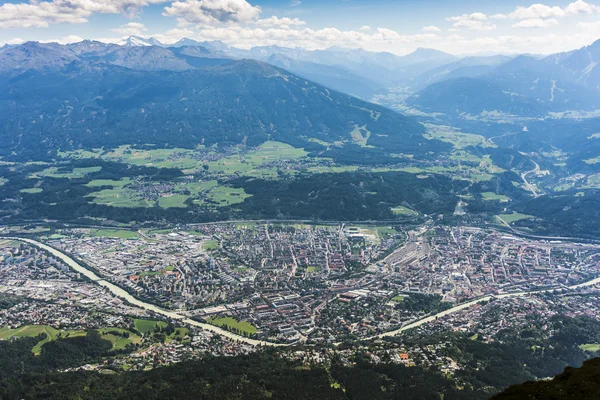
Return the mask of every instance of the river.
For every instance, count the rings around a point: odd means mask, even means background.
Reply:
[[[240,341],[255,346],[287,346],[287,345],[247,338],[230,332],[215,326],[190,319],[174,311],[166,310],[155,305],[139,300],[121,288],[103,279],[93,272],[84,267],[72,258],[58,250],[42,243],[31,239],[14,237],[2,237],[6,239],[25,242],[46,250],[63,261],[73,269],[98,284],[106,288],[116,296],[136,306],[166,317],[222,335],[230,339]],[[558,289],[567,289],[572,290],[594,285],[600,283],[600,277],[589,281],[566,287],[558,287],[532,291],[525,291],[486,296],[481,298],[457,305],[449,309],[408,324],[398,329],[362,339],[367,340],[393,336],[408,330],[436,320],[438,318],[452,314],[473,306],[479,302],[492,300],[493,298],[500,299],[551,292]]]

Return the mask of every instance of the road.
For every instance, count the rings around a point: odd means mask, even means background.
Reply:
[[[539,166],[535,161],[531,160],[530,161],[534,163],[535,167],[533,170],[528,171],[521,174],[521,177],[525,185],[525,188],[532,193],[535,198],[539,197],[541,194],[538,193],[536,186],[527,181],[527,175],[534,173],[534,174],[538,174],[540,170]]]
[[[546,293],[559,289],[567,289],[572,290],[594,285],[600,283],[600,277],[599,277],[592,280],[582,283],[566,287],[556,287],[534,291],[526,291],[487,296],[463,303],[449,309],[406,325],[396,330],[376,335],[363,339],[364,340],[376,339],[386,337],[394,336],[407,330],[415,328],[427,323],[432,322],[439,318],[452,314],[473,306],[482,301],[489,301],[493,299],[501,299],[526,296],[527,295]]]
[[[212,325],[196,321],[176,312],[163,309],[155,305],[137,299],[121,288],[105,280],[83,266],[67,255],[54,248],[32,239],[15,237],[3,237],[3,239],[22,241],[38,247],[49,252],[67,264],[74,270],[82,274],[94,282],[106,288],[116,296],[136,306],[166,317],[222,335],[230,339],[240,341],[255,346],[274,346],[279,347],[288,345],[250,339]],[[439,318],[456,313],[460,311],[473,306],[480,302],[494,299],[500,299],[518,297],[535,294],[546,293],[559,289],[567,289],[572,290],[595,285],[600,283],[600,277],[589,281],[566,287],[556,287],[534,291],[525,291],[486,296],[460,304],[439,313],[426,317],[395,330],[376,335],[361,340],[368,340],[394,336],[406,331],[434,321]]]
[[[208,324],[199,322],[186,317],[174,311],[166,310],[155,305],[139,300],[121,288],[105,280],[93,272],[84,267],[72,258],[58,250],[42,243],[28,238],[7,237],[4,239],[14,240],[28,243],[47,251],[64,262],[75,271],[85,276],[92,281],[106,288],[116,296],[135,306],[139,307],[171,319],[177,320],[185,324],[202,328],[202,329],[216,333],[231,339],[246,343],[255,346],[285,346],[282,344],[278,344],[270,342],[251,339],[235,334],[218,327]]]

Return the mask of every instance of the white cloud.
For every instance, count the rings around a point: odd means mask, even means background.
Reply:
[[[558,21],[555,19],[550,19],[530,18],[532,19],[527,19],[519,21],[519,22],[512,25],[513,28],[545,28],[553,26],[558,24]]]
[[[551,7],[546,5],[540,4],[534,4],[528,7],[517,7],[517,9],[509,14],[508,13],[508,17],[514,19],[533,19],[537,18],[541,19],[546,18],[561,17],[565,16],[565,11],[557,6]]]
[[[66,23],[74,24],[87,22],[87,18],[94,13],[121,14],[131,17],[135,16],[142,8],[151,4],[164,2],[165,0],[62,0],[45,1],[30,0],[30,3],[6,3],[0,6],[0,29],[42,27],[47,27],[51,24]]]
[[[302,3],[302,1],[300,0],[291,0],[290,5],[290,7],[297,7],[301,5]]]
[[[558,18],[572,15],[585,14],[600,13],[600,7],[598,6],[587,3],[583,0],[577,0],[569,4],[564,9],[557,6],[550,6],[542,4],[534,4],[528,7],[518,7],[512,12],[508,14],[497,14],[490,17],[494,19],[508,19],[506,18],[527,20],[530,19],[541,19]]]
[[[371,26],[365,25],[364,25],[360,28],[360,32],[361,31],[365,32],[370,31],[372,30]]]
[[[564,10],[567,15],[585,14],[600,13],[600,7],[595,5],[589,4],[582,0],[578,0],[569,4]]]
[[[448,21],[452,21],[453,23],[451,31],[456,31],[464,28],[470,30],[484,31],[485,30],[492,30],[496,29],[496,25],[489,23],[487,15],[483,13],[478,12],[470,14],[464,14],[460,16],[455,16],[447,18]]]
[[[253,6],[245,0],[184,0],[180,1],[176,1],[164,9],[163,15],[168,16],[177,17],[178,22],[183,26],[188,24],[211,25],[243,23],[251,22],[257,20],[261,13],[261,8],[257,6]]]
[[[24,40],[20,38],[14,38],[9,40],[4,44],[12,45],[16,45],[24,43]]]
[[[426,26],[422,28],[422,31],[427,32],[441,32],[441,29],[436,26],[432,25],[430,26]]]
[[[76,35],[71,35],[57,39],[45,40],[46,39],[40,40],[39,41],[39,42],[44,43],[54,43],[65,44],[76,43],[80,42],[84,40],[83,38]]]
[[[131,22],[129,23],[124,25],[117,28],[112,29],[112,31],[128,36],[133,36],[131,35],[137,36],[141,35],[144,31],[148,31],[144,24],[136,22]]]
[[[577,24],[578,27],[586,31],[588,31],[594,33],[600,33],[600,21],[595,21],[597,22],[581,22]]]
[[[278,27],[284,29],[290,29],[291,27],[295,27],[299,26],[306,25],[306,22],[301,20],[297,18],[290,18],[286,17],[280,18],[276,16],[271,17],[266,19],[261,19],[255,22],[256,25],[262,27]]]

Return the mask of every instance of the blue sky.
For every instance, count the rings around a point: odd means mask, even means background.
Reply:
[[[520,53],[550,53],[584,46],[600,38],[600,0],[545,1],[541,3],[530,1],[500,0],[476,1],[470,0],[166,0],[11,0],[0,3],[0,43],[18,43],[29,40],[71,42],[90,38],[114,43],[129,35],[152,36],[169,44],[185,37],[201,40],[221,40],[235,46],[276,45],[314,49],[332,46],[358,47],[374,51],[388,51],[404,55],[419,47],[430,47],[456,54],[485,52]]]

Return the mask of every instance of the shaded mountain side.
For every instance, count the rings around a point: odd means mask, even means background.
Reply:
[[[199,144],[240,144],[257,145],[269,139],[317,150],[323,146],[306,141],[312,138],[327,142],[352,142],[351,132],[358,126],[371,132],[366,144],[394,153],[425,154],[450,148],[446,144],[425,139],[422,135],[424,128],[415,120],[392,111],[331,90],[268,64],[247,60],[226,62],[222,65],[206,65],[183,71],[139,71],[107,64],[101,61],[79,59],[59,67],[31,69],[17,74],[0,74],[0,140],[5,144],[0,151],[0,156],[11,158],[50,155],[58,149],[113,147],[125,144],[153,144],[159,146],[193,148]],[[142,52],[152,48],[144,47],[136,51]]]
[[[441,113],[452,115],[460,115],[467,114],[475,116],[485,112],[495,112],[523,117],[540,117],[547,114],[547,110],[536,101],[520,95],[506,91],[501,87],[482,79],[468,78],[456,78],[433,84],[407,99],[406,103],[423,111]]]
[[[600,358],[596,358],[584,362],[583,366],[579,368],[567,367],[564,372],[548,381],[542,381],[528,382],[518,385],[511,386],[503,392],[494,396],[491,400],[520,400],[524,399],[533,400],[597,400],[600,396]]]

